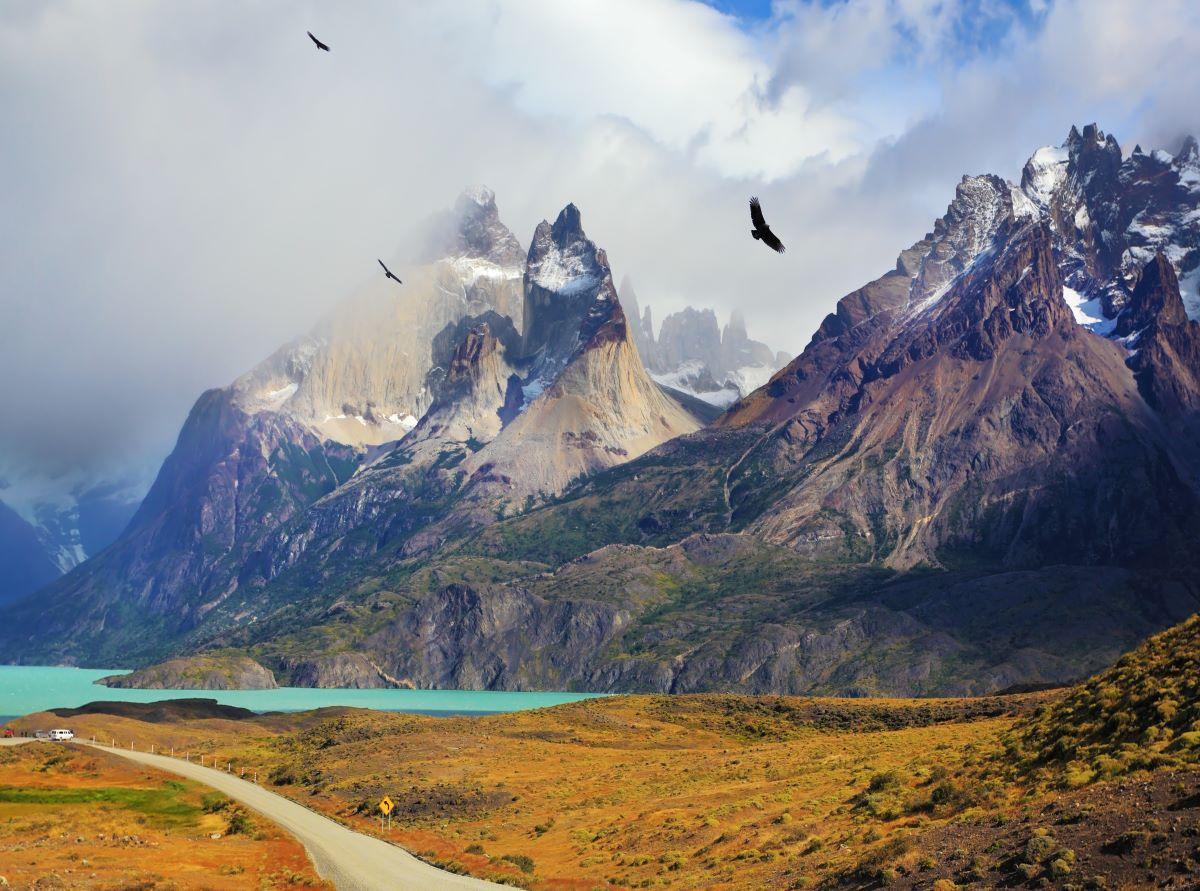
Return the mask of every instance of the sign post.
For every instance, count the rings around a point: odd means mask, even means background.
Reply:
[[[386,817],[387,824],[387,828],[390,829],[390,817],[391,813],[394,808],[394,803],[386,794],[379,803],[379,809],[381,813],[381,831],[384,830],[384,822]]]

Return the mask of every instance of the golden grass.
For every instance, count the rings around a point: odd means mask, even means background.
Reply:
[[[605,887],[799,887],[857,869],[873,870],[916,855],[905,840],[916,829],[996,796],[969,788],[971,766],[1000,751],[1000,736],[1013,725],[1012,711],[1030,708],[1037,697],[979,700],[828,700],[726,696],[633,696],[594,700],[531,712],[472,718],[439,718],[346,710],[296,716],[160,725],[94,715],[71,719],[80,735],[96,733],[203,754],[206,761],[258,770],[266,783],[365,832],[381,832],[373,806],[384,793],[397,801],[391,838],[428,859],[460,871],[539,889],[587,889]]]
[[[226,889],[330,887],[318,878],[300,844],[257,816],[253,817],[202,787],[97,751],[55,744],[33,743],[24,746],[0,748],[0,873],[13,887],[33,887],[40,879],[48,887]]]

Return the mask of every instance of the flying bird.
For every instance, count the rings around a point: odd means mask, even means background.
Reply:
[[[393,274],[383,262],[382,260],[378,260],[379,264],[382,268],[387,278],[394,280],[399,284],[403,284],[400,278]]]
[[[770,229],[765,220],[758,197],[750,197],[750,211],[754,229],[750,230],[753,238],[761,241],[776,252],[781,253],[785,252],[785,247],[774,233]]]
[[[318,49],[328,52],[330,51],[330,47],[314,36],[310,30],[307,34]]]

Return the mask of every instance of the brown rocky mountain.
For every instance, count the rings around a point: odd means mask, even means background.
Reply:
[[[1148,557],[1154,549],[1181,547],[1192,532],[1197,504],[1190,484],[1198,456],[1178,448],[1165,431],[1165,419],[1142,398],[1124,346],[1079,327],[1065,302],[1049,230],[1041,223],[1016,224],[990,255],[981,257],[940,297],[881,312],[840,337],[817,343],[761,390],[720,420],[721,425],[761,427],[764,435],[729,477],[731,507],[735,514],[763,475],[791,484],[750,527],[764,538],[816,556],[861,551],[884,564],[902,567],[953,562],[956,550],[1003,565],[1034,565],[1054,560],[1110,563]]]
[[[1123,270],[1118,323],[1094,319],[1069,281],[1100,294],[1117,286],[1080,278],[1078,230],[1059,227],[1026,190],[985,175],[966,178],[934,230],[899,256],[896,269],[844,298],[802,355],[710,428],[674,441],[571,490],[557,503],[502,523],[432,564],[443,580],[469,555],[504,560],[511,582],[484,577],[440,587],[429,576],[400,587],[416,600],[357,645],[379,656],[388,675],[417,683],[519,688],[547,683],[601,689],[887,692],[971,692],[1028,682],[1061,681],[1096,669],[1144,634],[1188,614],[1200,606],[1200,586],[1190,546],[1197,532],[1200,452],[1182,432],[1192,429],[1197,325],[1186,318],[1171,256],[1185,263],[1190,255],[1165,245],[1131,276]],[[1056,164],[1084,171],[1090,155],[1110,142],[1091,127],[1069,137]],[[521,574],[520,560],[558,567],[548,574]],[[1190,192],[1167,214],[1186,220]],[[1094,193],[1094,207],[1130,199]],[[279,641],[258,644],[269,660]]]
[[[381,276],[361,288],[304,337],[283,348],[229,386],[204,393],[192,409],[174,449],[128,527],[113,545],[57,582],[48,596],[25,605],[34,627],[51,640],[103,637],[118,658],[130,637],[146,641],[140,629],[150,621],[164,639],[201,621],[207,612],[237,588],[237,571],[274,529],[347,480],[372,447],[403,437],[429,405],[439,376],[434,364],[438,336],[468,314],[518,306],[524,264],[518,242],[499,220],[493,193],[484,188],[466,192],[436,226],[438,256],[406,271],[403,289]]]
[[[1187,318],[1186,283],[1200,258],[1193,248],[1195,151],[1130,156],[1093,126],[1072,131],[1063,147],[1034,153],[1018,186],[989,175],[963,178],[945,215],[882,276],[841,299],[804,352],[710,426],[697,431],[648,381],[602,254],[583,234],[573,207],[535,233],[523,281],[523,329],[520,339],[495,316],[466,319],[434,347],[449,358],[445,374],[430,377],[432,408],[408,437],[371,455],[350,479],[294,512],[236,563],[236,587],[165,646],[170,653],[215,651],[249,654],[285,682],[634,690],[929,694],[983,692],[1021,683],[1060,682],[1094,671],[1145,635],[1200,608],[1200,575],[1190,547],[1200,529],[1200,451],[1195,434],[1199,326]],[[81,638],[67,625],[65,655],[85,653],[102,634]],[[106,620],[143,616],[125,602],[107,607]]]

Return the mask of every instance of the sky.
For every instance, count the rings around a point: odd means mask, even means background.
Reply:
[[[313,323],[370,275],[377,255],[403,264],[421,224],[472,183],[494,188],[502,217],[525,244],[537,223],[573,200],[591,237],[607,251],[616,279],[629,275],[657,318],[686,305],[744,311],[751,336],[796,354],[840,296],[880,274],[943,213],[962,174],[992,172],[1014,179],[1037,146],[1061,143],[1071,123],[1097,122],[1129,151],[1135,143],[1174,150],[1187,132],[1200,132],[1200,4],[1177,0],[1143,4],[1102,0],[869,0],[853,3],[794,0],[462,0],[452,3],[191,2],[2,1],[0,15],[0,497],[35,479],[61,486],[104,477],[147,481],[170,449],[188,409],[203,389],[224,385]],[[789,252],[777,257],[749,238],[746,201],[756,194]],[[328,54],[315,51],[306,29],[332,46]]]

